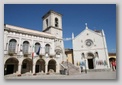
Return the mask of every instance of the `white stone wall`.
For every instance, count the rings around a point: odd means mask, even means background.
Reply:
[[[73,39],[73,48],[74,60],[74,64],[77,65],[77,62],[85,61],[86,59],[86,67],[88,70],[88,63],[87,56],[88,58],[87,54],[90,53],[92,53],[94,56],[95,57],[95,52],[98,52],[99,57],[97,58],[98,57],[94,58],[94,69],[100,69],[109,68],[109,65],[99,65],[96,64],[96,60],[97,61],[103,60],[102,61],[106,60],[108,64],[109,64],[108,59],[108,55],[107,51],[106,42],[104,36],[101,36],[104,34],[100,33],[102,34],[99,33],[99,34],[89,29],[86,29],[83,31]],[[84,42],[88,39],[91,39],[93,41],[93,45],[89,47],[85,45],[87,44]],[[85,59],[82,58],[82,53],[86,54],[85,55]],[[84,67],[83,67],[84,69],[86,68]]]
[[[35,73],[36,63],[39,59],[43,59],[45,62],[45,70],[46,72],[44,73],[47,73],[48,67],[48,63],[51,59],[52,60],[56,61],[56,72],[59,73],[60,68],[60,64],[62,61],[66,61],[66,58],[64,50],[64,43],[62,39],[63,38],[62,31],[62,16],[59,14],[58,14],[51,12],[51,14],[44,18],[43,21],[43,30],[46,30],[45,32],[42,32],[31,30],[24,28],[14,26],[10,25],[5,25],[5,28],[3,28],[7,31],[4,31],[4,56],[5,54],[4,59],[4,64],[6,64],[6,61],[10,58],[14,58],[18,60],[19,62],[18,68],[18,72],[16,73],[21,74],[21,69],[23,60],[26,59],[30,60],[31,63],[33,61],[33,66],[32,64],[33,69],[32,72]],[[15,39],[17,41],[16,52],[17,54],[13,56],[9,56],[8,54],[8,50],[9,42],[11,39]],[[29,48],[28,53],[31,54],[27,57],[24,57],[23,53],[19,51],[23,48],[22,46],[24,41],[28,41],[29,43]],[[37,42],[40,43],[41,46],[40,53],[42,56],[42,58],[41,58],[37,55],[35,53],[33,60],[32,58],[32,51],[33,53],[35,48],[33,47]],[[50,45],[50,52],[48,56],[49,57],[46,57],[45,50],[45,45],[48,44]],[[58,46],[61,51],[60,56],[57,57],[55,51]],[[55,18],[58,18],[58,27],[55,27]],[[48,27],[47,26],[46,23],[46,19],[48,19]],[[48,30],[47,31],[46,28],[50,27],[52,27]],[[5,44],[8,43],[8,45]],[[54,57],[51,57],[52,56]]]
[[[43,29],[44,31],[47,27],[46,23],[46,19],[48,19],[48,27],[51,26],[51,15],[50,15],[44,19],[43,22]]]
[[[47,28],[46,23],[46,19],[48,19],[48,27],[51,26],[55,27],[55,18],[58,18],[59,25],[58,28],[62,29],[62,17],[56,14],[52,13],[49,15],[49,16],[43,19],[43,30],[45,30]]]
[[[52,53],[50,54],[54,54],[54,39],[47,38],[36,36],[25,34],[13,32],[9,32],[8,34],[8,32],[4,34],[4,50],[6,50],[6,43],[10,44],[9,43],[9,42],[11,39],[15,39],[17,41],[16,52],[17,53],[19,53],[20,49],[21,47],[22,49],[21,45],[22,45],[24,41],[28,41],[29,43],[29,54],[31,54],[34,50],[33,46],[34,46],[36,42],[39,42],[42,48],[41,49],[42,51],[40,52],[44,53],[45,49],[45,45],[48,44],[51,46],[50,52]],[[8,47],[7,48],[8,50]]]
[[[61,53],[60,57],[56,57],[56,53],[55,52],[56,46],[62,47],[61,48],[64,53],[63,41],[61,40],[57,43],[55,43],[56,38],[51,35],[50,36],[47,34],[42,35],[44,34],[41,35],[41,36],[34,34],[33,36],[33,33],[34,32],[29,30],[30,32],[28,33],[32,33],[32,34],[31,34],[26,33],[25,35],[24,30],[27,30],[25,29],[23,29],[19,28],[19,32],[17,31],[15,31],[12,27],[9,29],[12,29],[8,31],[8,28],[5,27],[4,30],[5,28],[4,35],[4,65],[5,65],[7,60],[11,58],[17,59],[19,61],[17,74],[21,74],[22,64],[23,60],[27,59],[31,60],[29,61],[32,62],[32,51],[33,53],[35,48],[32,47],[38,42],[38,44],[39,42],[41,46],[40,53],[42,56],[42,58],[45,62],[46,63],[45,66],[45,73],[49,72],[48,71],[48,62],[51,60],[55,60],[56,62],[56,73],[59,73],[60,67],[60,63],[61,63],[63,59],[62,56],[63,58],[63,53]],[[17,41],[16,48],[16,55],[11,56],[9,55],[8,54],[9,42],[11,39],[15,39]],[[22,52],[20,52],[20,49],[24,48],[22,46],[24,41],[28,41],[29,43],[29,51],[28,51],[30,55],[28,57],[24,57],[22,54]],[[41,59],[38,55],[35,55],[33,61],[33,66],[32,64],[33,69],[30,73],[32,73],[33,70],[33,73],[35,73],[35,69],[36,63],[39,59]],[[48,44],[50,45],[50,53],[48,57],[44,56],[46,55],[45,52],[45,45]],[[22,32],[20,32],[20,30],[22,31],[24,31]],[[53,56],[52,58],[49,56]],[[49,38],[52,37],[54,38]],[[48,36],[50,37],[47,37]]]
[[[59,49],[63,51],[62,52],[60,55],[60,62],[64,61],[67,59],[63,56],[65,56],[64,49],[63,35],[62,28],[62,16],[61,15],[57,13],[51,12],[51,13],[47,15],[49,16],[46,16],[43,20],[43,30],[47,30],[45,32],[49,33],[55,36],[56,37],[54,45],[56,51],[56,47],[57,47],[61,48]],[[50,28],[49,29],[45,29],[48,27],[45,26],[46,22],[46,19],[48,19],[48,23]],[[55,26],[55,18],[59,19],[58,20],[58,27]]]

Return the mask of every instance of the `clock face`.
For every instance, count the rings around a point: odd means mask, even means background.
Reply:
[[[91,46],[93,43],[94,42],[90,39],[87,39],[86,42],[86,46]]]

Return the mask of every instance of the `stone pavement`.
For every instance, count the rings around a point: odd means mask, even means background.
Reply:
[[[3,77],[6,79],[116,79],[116,71],[108,71],[110,72],[106,71],[104,72],[92,72],[82,73],[78,75],[67,75],[53,74],[48,75],[44,74],[36,75],[29,75],[27,76],[28,75],[23,75],[19,77],[15,75],[7,75]]]

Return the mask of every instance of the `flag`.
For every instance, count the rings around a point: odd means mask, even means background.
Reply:
[[[40,46],[36,54],[39,55],[40,51]]]
[[[32,52],[32,59],[34,56],[34,52]]]

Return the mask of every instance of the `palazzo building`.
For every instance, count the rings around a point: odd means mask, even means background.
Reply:
[[[105,35],[103,30],[99,31],[94,30],[96,31],[94,31],[88,28],[87,23],[86,24],[86,28],[79,34],[78,34],[75,38],[73,33],[72,35],[73,41],[72,39],[73,47],[74,64],[75,66],[79,66],[78,65],[85,70],[88,69],[86,70],[97,69],[110,69],[109,60],[107,47],[106,42]]]
[[[15,74],[13,73],[20,75],[26,73],[30,73],[34,74],[40,72],[48,73],[51,70],[55,72],[55,73],[59,73],[60,69],[60,65],[62,61],[66,61],[65,53],[64,50],[64,46],[62,28],[62,15],[58,13],[51,10],[45,14],[42,18],[43,22],[43,28],[42,32],[25,28],[11,25],[7,24],[4,24],[4,73],[5,75],[10,74]]]

